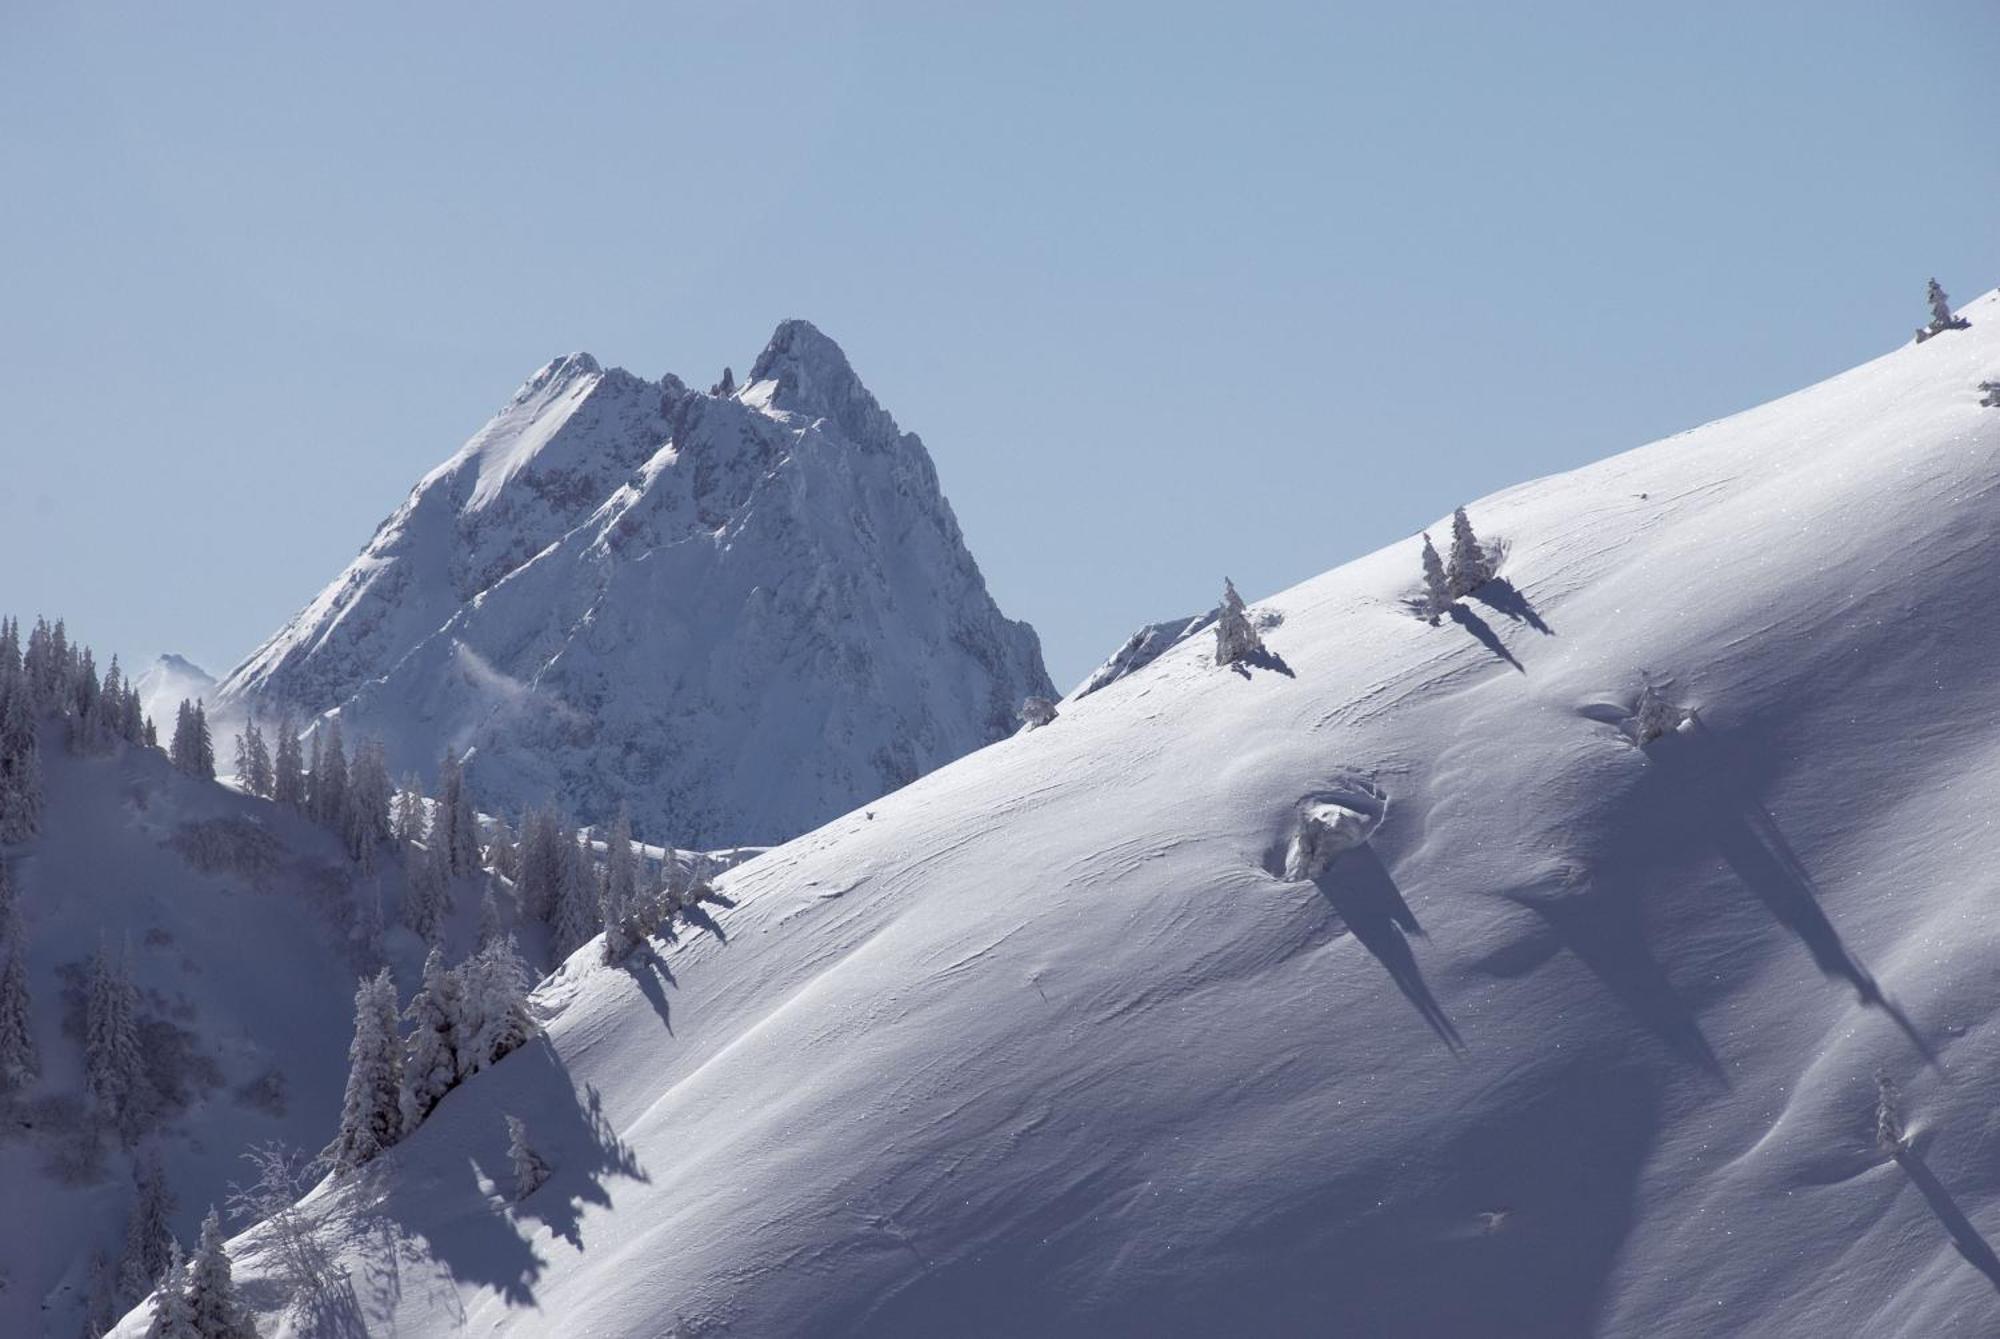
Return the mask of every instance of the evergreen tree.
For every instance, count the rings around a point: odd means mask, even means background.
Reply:
[[[601,926],[601,915],[596,882],[585,843],[574,828],[562,826],[558,836],[558,879],[550,934],[552,951],[558,961],[567,957],[598,933]]]
[[[195,745],[193,739],[193,727],[192,704],[188,699],[182,699],[177,709],[175,725],[169,746],[169,758],[173,766],[181,772],[191,774],[194,768]]]
[[[272,797],[274,782],[273,767],[267,744],[253,708],[236,742],[235,765],[239,784],[251,794],[266,798]]]
[[[123,955],[115,962],[101,941],[89,975],[86,999],[85,1065],[88,1084],[100,1110],[129,1131],[134,1127],[144,1105],[143,1088],[145,1081],[137,1027],[137,994]],[[157,1270],[149,1266],[148,1277]]]
[[[272,797],[278,803],[294,809],[304,809],[306,801],[304,767],[299,740],[299,724],[287,709],[278,717]]]
[[[0,930],[0,1091],[25,1086],[40,1073],[39,1053],[32,1030],[27,973],[20,949],[20,933],[16,930]],[[0,885],[5,881],[4,866],[0,866]],[[4,900],[4,891],[0,891],[0,900]]]
[[[509,1135],[508,1153],[515,1179],[515,1201],[524,1200],[547,1180],[550,1170],[547,1164],[529,1143],[524,1121],[508,1114],[505,1119]]]
[[[328,720],[315,734],[312,772],[309,783],[312,817],[338,834],[343,831],[347,810],[348,770],[340,727],[337,720]]]
[[[1422,537],[1423,544],[1422,561],[1425,595],[1423,605],[1426,620],[1435,627],[1451,607],[1453,599],[1449,583],[1440,557],[1427,531]]]
[[[179,1242],[169,1239],[169,1258],[158,1279],[153,1301],[154,1308],[146,1339],[202,1339],[195,1328],[187,1296],[187,1268]]]
[[[1493,578],[1493,573],[1488,557],[1473,531],[1464,508],[1460,507],[1454,511],[1452,548],[1446,570],[1448,587],[1453,598],[1469,594]]]
[[[532,982],[511,935],[472,955],[458,970],[463,982],[465,1002],[464,1021],[469,1041],[462,1046],[461,1057],[467,1073],[475,1073],[496,1062],[537,1034],[527,999]]]
[[[404,1014],[412,1029],[407,1041],[400,1100],[404,1130],[414,1130],[448,1090],[467,1073],[470,1036],[466,1031],[464,984],[460,972],[446,966],[441,950],[433,946],[425,959],[422,983]]]
[[[1057,718],[1059,714],[1055,703],[1046,697],[1035,695],[1025,699],[1019,713],[1026,728],[1030,730],[1038,729],[1050,723]]]
[[[632,848],[629,812],[622,804],[607,840],[600,910],[600,925],[605,937],[604,958],[607,963],[620,963],[636,948],[639,937],[634,928],[636,905],[636,864]]]
[[[392,976],[385,966],[374,979],[362,979],[357,987],[355,1033],[349,1052],[350,1068],[338,1132],[326,1153],[335,1172],[350,1172],[398,1142],[403,1128],[400,1106],[403,1064],[396,995]]]
[[[42,806],[39,746],[33,707],[33,687],[25,669],[0,690],[0,843],[22,842],[39,834]]]
[[[561,835],[558,821],[551,808],[529,810],[522,818],[516,873],[517,901],[522,918],[546,922],[551,921],[555,908],[562,866]]]
[[[440,765],[439,822],[443,824],[444,839],[442,844],[448,855],[450,872],[455,876],[472,875],[480,870],[480,848],[478,827],[463,766],[453,753],[447,752]]]
[[[379,740],[368,739],[358,744],[349,770],[344,834],[350,857],[372,866],[371,852],[392,837],[390,815],[391,789],[385,752]]]
[[[134,1164],[135,1194],[127,1219],[123,1248],[118,1269],[118,1302],[121,1309],[131,1309],[151,1290],[166,1268],[173,1242],[170,1224],[175,1202],[168,1188],[157,1150],[148,1146]]]
[[[115,1272],[111,1263],[101,1249],[93,1252],[89,1269],[82,1334],[85,1339],[99,1339],[111,1329],[118,1319]]]
[[[256,1339],[255,1330],[245,1315],[237,1295],[220,1219],[212,1205],[202,1224],[198,1248],[187,1266],[186,1299],[194,1332],[201,1339]]]
[[[197,698],[193,710],[195,757],[194,774],[203,779],[213,779],[216,773],[214,743],[202,702]]]
[[[418,777],[412,773],[406,775],[395,801],[394,830],[395,841],[405,846],[425,841],[427,830],[424,798]]]
[[[1225,577],[1225,589],[1222,601],[1216,612],[1215,627],[1216,643],[1215,662],[1218,667],[1254,658],[1265,651],[1260,638],[1248,617],[1246,607],[1231,580]]]
[[[422,940],[433,943],[438,939],[449,903],[449,880],[448,859],[438,841],[434,840],[427,846],[408,848],[406,855],[406,887],[402,907],[402,918],[405,925]]]
[[[1885,1074],[1877,1074],[1878,1097],[1876,1117],[1876,1136],[1878,1147],[1893,1154],[1902,1152],[1906,1146],[1906,1134],[1900,1108],[1900,1095],[1894,1082]]]

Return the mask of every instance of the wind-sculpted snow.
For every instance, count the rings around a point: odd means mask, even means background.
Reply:
[[[2000,774],[2000,633],[1990,612],[2000,424],[1972,389],[2000,363],[2000,300],[1987,296],[1952,330],[1774,404],[1469,506],[1471,521],[1506,552],[1498,577],[1434,626],[1408,612],[1423,589],[1416,537],[1252,605],[1271,659],[1219,669],[1198,637],[1025,731],[750,861],[725,876],[727,942],[701,934],[615,969],[586,947],[540,989],[548,1038],[450,1094],[426,1126],[349,1187],[323,1187],[306,1206],[348,1268],[345,1312],[376,1334],[800,1335],[1945,1336],[2000,1332],[2000,1186],[1992,1146],[2000,1093],[2000,950],[1991,910]],[[1284,870],[1305,800],[1379,819],[1365,841]],[[510,1205],[506,1115],[523,1119],[553,1172],[531,1197]],[[1694,715],[1638,746],[1624,728],[1647,681]],[[1878,1072],[1901,1088],[1904,1146],[1876,1144]],[[257,1235],[238,1241],[247,1278],[264,1268]]]
[[[584,818],[602,820],[626,802],[644,836],[706,847],[787,838],[1009,732],[1025,696],[1051,693],[1032,629],[1001,617],[963,540],[925,448],[878,407],[832,341],[803,321],[782,324],[740,391],[728,396],[693,393],[673,376],[654,384],[575,354],[544,367],[454,458],[425,478],[342,577],[226,680],[225,695],[318,712],[338,708],[349,730],[381,734],[397,768],[428,773],[446,747],[473,751],[472,776],[482,804],[508,812],[553,796]]]

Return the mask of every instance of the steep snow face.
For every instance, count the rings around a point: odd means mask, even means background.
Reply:
[[[1021,698],[1050,690],[1033,630],[1000,615],[963,540],[925,448],[875,403],[834,343],[804,321],[784,323],[733,396],[693,393],[672,376],[652,384],[575,354],[541,370],[487,428],[423,481],[344,575],[225,681],[225,694],[340,712],[348,727],[381,734],[399,766],[429,771],[445,747],[473,751],[471,771],[482,805],[508,810],[553,797],[598,820],[626,801],[644,835],[705,847],[789,837],[1009,732]]]
[[[1471,504],[1472,523],[1504,552],[1499,578],[1434,627],[1411,611],[1421,587],[1415,538],[1260,602],[1267,660],[1219,670],[1204,636],[1000,743],[732,871],[722,929],[620,970],[580,952],[539,992],[550,1035],[460,1090],[349,1195],[307,1202],[348,1265],[354,1311],[385,1333],[864,1335],[1939,1336],[2000,1331],[2000,1186],[1992,1143],[2000,1095],[2000,949],[1991,902],[2000,778],[2000,631],[1990,613],[2000,422],[1974,388],[2000,371],[2000,301],[1989,295],[1952,331],[1750,413]],[[518,1206],[503,1196],[507,1114],[522,1117],[554,1175]],[[1640,749],[1625,732],[1645,675],[1695,718]],[[1900,1084],[1911,1144],[1896,1157],[1875,1145],[1877,1071]],[[1298,842],[1309,816],[1362,841]],[[255,1234],[236,1244],[252,1277],[266,1258]]]

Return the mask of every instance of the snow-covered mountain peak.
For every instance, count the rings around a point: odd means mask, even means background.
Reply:
[[[584,818],[601,819],[625,801],[647,835],[727,844],[792,835],[1010,731],[1021,699],[1049,693],[1034,632],[995,609],[919,438],[899,431],[832,340],[803,320],[780,324],[744,389],[695,394],[676,376],[650,381],[577,352],[548,362],[453,456],[424,477],[347,571],[225,681],[228,697],[284,702],[309,715],[340,708],[344,723],[386,736],[397,767],[427,771],[446,748],[478,747],[481,798],[509,808],[554,797]]]
[[[746,404],[796,414],[809,420],[832,419],[857,444],[874,445],[894,439],[900,433],[893,419],[865,388],[838,344],[806,320],[792,319],[781,322],[753,365],[741,397]]]

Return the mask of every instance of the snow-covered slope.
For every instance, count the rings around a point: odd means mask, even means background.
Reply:
[[[85,968],[101,942],[130,951],[151,1074],[170,1099],[164,1119],[145,1142],[157,1148],[178,1207],[172,1229],[190,1244],[202,1216],[243,1172],[237,1156],[252,1143],[275,1138],[317,1149],[329,1136],[339,1111],[356,969],[345,928],[351,923],[350,867],[333,837],[273,806],[179,774],[156,751],[127,748],[114,757],[74,757],[65,750],[59,724],[42,730],[43,830],[38,838],[4,849],[21,922],[42,1075],[27,1091],[0,1097],[0,1168],[8,1225],[0,1234],[0,1335],[68,1338],[79,1333],[94,1250],[116,1263],[132,1190],[131,1153],[114,1132],[92,1127],[81,1053]]]
[[[1978,408],[1974,383],[2000,371],[2000,298],[1969,305],[1973,324],[1738,417],[1472,504],[1474,524],[1504,547],[1502,579],[1436,628],[1409,614],[1418,550],[1404,542],[1263,601],[1270,667],[1218,670],[1199,636],[1061,714],[732,871],[726,941],[688,939],[650,967],[604,968],[584,949],[542,988],[549,1037],[448,1097],[428,1125],[346,1188],[308,1201],[350,1267],[347,1304],[378,1333],[552,1335],[1973,1335],[1999,1331],[2000,937],[1992,910],[2000,789],[2000,631],[1991,612],[2000,411]],[[1300,803],[1332,798],[1380,825],[1313,880],[1281,877]],[[503,1113],[524,1116],[556,1172],[531,1199],[504,1205]],[[1647,673],[1697,718],[1640,750],[1619,728]],[[1875,1147],[1876,1073],[1900,1084],[1913,1143],[1898,1159]],[[263,1268],[255,1236],[237,1243],[246,1276]]]
[[[479,434],[420,483],[344,574],[225,680],[224,697],[329,711],[387,740],[396,766],[428,773],[446,747],[475,750],[472,774],[482,803],[507,812],[555,796],[587,820],[604,820],[626,800],[643,835],[684,845],[714,846],[785,839],[1009,732],[1024,696],[1051,693],[1033,630],[1000,616],[968,552],[924,446],[877,406],[834,343],[804,321],[781,324],[742,388],[729,395],[695,393],[673,376],[652,383],[578,353],[545,366]]]

